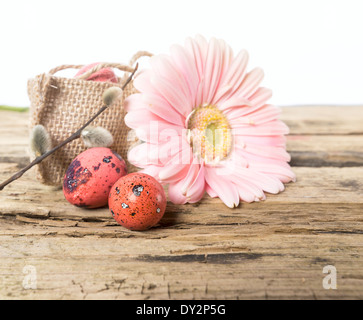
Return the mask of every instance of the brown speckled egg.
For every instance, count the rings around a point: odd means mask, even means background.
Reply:
[[[149,175],[141,173],[133,173],[119,179],[112,188],[109,195],[109,206],[111,214],[118,223],[128,229],[140,231],[146,230],[156,225],[164,215],[166,207],[166,196],[163,188],[159,182]]]
[[[68,168],[63,183],[63,192],[66,198],[70,203],[79,207],[92,208],[107,206],[109,193],[114,183],[127,173],[125,161],[119,155],[108,148],[90,148],[79,155],[74,159]]]

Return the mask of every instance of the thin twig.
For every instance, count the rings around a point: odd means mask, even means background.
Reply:
[[[102,113],[110,106],[105,104],[99,111],[78,130],[65,140],[51,150],[38,157],[28,165],[16,173],[11,177],[7,180],[0,184],[0,191],[4,189],[4,187],[18,179],[26,172],[34,166],[40,163],[49,156],[67,144],[76,139],[80,138],[81,132],[91,123]],[[124,90],[131,80],[138,68],[138,65],[136,65],[134,70],[128,78],[125,83],[122,87],[122,90]]]

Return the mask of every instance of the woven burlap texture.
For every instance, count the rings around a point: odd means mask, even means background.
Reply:
[[[122,86],[133,69],[130,65],[134,63],[139,56],[152,56],[145,52],[139,52],[134,56],[129,65],[109,64],[102,64],[102,66],[111,66],[124,71],[124,77],[118,77],[118,83],[89,81],[78,78],[66,78],[55,76],[56,72],[69,68],[80,68],[84,66],[65,65],[58,67],[45,74],[41,74],[28,81],[28,94],[30,101],[30,129],[39,124],[44,126],[51,138],[53,147],[57,145],[76,131],[92,117],[103,105],[102,95],[106,89],[113,86]],[[127,151],[137,142],[129,128],[125,124],[124,120],[125,112],[123,105],[125,99],[130,95],[137,92],[131,81],[124,90],[122,99],[111,106],[93,121],[92,126],[100,126],[110,131],[114,138],[114,143],[110,148],[122,156],[127,163],[129,172],[133,172],[137,169],[127,162]],[[67,169],[76,156],[87,149],[80,138],[68,144],[36,166],[37,178],[43,184],[55,186],[61,186]],[[90,69],[91,73],[96,71]]]

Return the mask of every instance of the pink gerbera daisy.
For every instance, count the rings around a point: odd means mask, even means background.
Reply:
[[[211,39],[208,43],[202,36],[186,39],[185,46],[176,45],[172,46],[169,55],[155,55],[150,60],[151,68],[143,71],[135,78],[134,86],[140,92],[130,96],[125,102],[127,113],[125,120],[126,124],[135,131],[142,143],[132,149],[128,156],[130,162],[163,183],[169,185],[168,192],[170,201],[177,204],[198,202],[206,192],[212,197],[219,197],[227,206],[232,208],[238,205],[240,201],[252,202],[266,199],[264,192],[276,194],[284,190],[284,184],[294,180],[295,176],[288,163],[290,156],[286,151],[285,136],[288,132],[288,127],[278,119],[280,111],[277,107],[266,103],[271,96],[271,90],[259,86],[263,78],[263,71],[258,68],[246,73],[248,54],[244,50],[234,56],[230,47],[223,40]]]

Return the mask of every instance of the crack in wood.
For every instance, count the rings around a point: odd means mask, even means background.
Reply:
[[[363,152],[356,152],[352,151],[348,152],[341,152],[333,154],[329,154],[328,152],[309,151],[307,150],[305,151],[290,151],[291,159],[290,164],[294,167],[336,167],[340,168],[345,167],[358,167],[363,166]]]
[[[250,260],[254,260],[262,258],[264,254],[240,252],[238,253],[224,253],[202,254],[195,254],[173,255],[145,255],[137,257],[136,259],[145,262],[159,262],[163,263],[167,262],[184,263],[192,263],[196,262],[200,263],[217,264],[230,264],[239,263]]]

